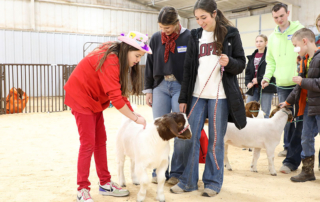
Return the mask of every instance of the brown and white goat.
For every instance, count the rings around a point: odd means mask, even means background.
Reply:
[[[246,127],[241,130],[237,129],[234,124],[228,122],[227,130],[224,139],[225,145],[225,149],[224,162],[227,169],[231,171],[232,169],[229,163],[228,156],[228,144],[238,147],[254,148],[253,154],[253,158],[251,166],[251,172],[257,172],[257,161],[260,155],[260,151],[262,148],[266,149],[269,165],[269,170],[270,174],[274,176],[276,175],[276,171],[274,167],[274,152],[276,147],[280,142],[281,135],[287,122],[292,120],[292,114],[291,110],[287,107],[281,109],[278,107],[270,113],[275,115],[268,119],[257,119],[259,118],[251,119],[247,119],[247,123]]]
[[[126,186],[124,171],[124,166],[125,156],[129,156],[131,159],[131,176],[133,184],[137,185],[140,184],[140,190],[137,195],[137,201],[141,202],[145,199],[146,193],[146,188],[149,181],[147,173],[147,168],[152,169],[156,168],[157,174],[158,189],[157,190],[157,200],[164,202],[165,200],[163,188],[164,188],[165,178],[165,172],[168,166],[168,158],[170,149],[169,144],[169,140],[172,138],[178,137],[182,139],[190,139],[192,134],[190,127],[181,134],[178,132],[182,130],[188,125],[188,123],[186,115],[182,113],[171,113],[156,119],[153,124],[147,124],[146,129],[131,120],[127,119],[121,126],[116,139],[116,157],[118,165],[118,177],[120,186]]]

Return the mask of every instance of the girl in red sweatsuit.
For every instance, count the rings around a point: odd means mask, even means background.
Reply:
[[[80,137],[80,146],[78,158],[77,175],[78,192],[77,197],[77,202],[93,202],[89,192],[90,190],[90,183],[88,179],[92,154],[94,154],[97,172],[99,179],[99,193],[103,195],[116,196],[127,196],[129,191],[122,189],[117,185],[111,181],[111,176],[108,170],[106,151],[106,134],[103,116],[103,110],[107,108],[111,102],[121,113],[137,123],[145,127],[146,123],[145,119],[140,115],[134,112],[127,98],[129,93],[137,94],[141,92],[139,63],[141,58],[146,52],[150,54],[152,53],[150,48],[146,43],[148,39],[146,35],[136,32],[130,32],[127,36],[122,35],[117,38],[123,42],[109,42],[102,45],[80,61],[68,80],[64,87],[66,92],[65,103],[72,109],[72,113],[75,117]],[[128,77],[130,77],[132,88],[130,93]]]

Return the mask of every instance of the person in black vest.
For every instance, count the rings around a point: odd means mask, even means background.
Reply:
[[[177,194],[193,191],[198,189],[199,168],[199,149],[200,145],[199,141],[206,117],[209,116],[209,137],[208,152],[206,158],[205,168],[202,179],[204,183],[204,190],[201,196],[214,196],[220,192],[223,182],[224,160],[224,136],[226,132],[228,121],[233,122],[239,130],[246,126],[246,118],[244,104],[240,91],[238,82],[236,76],[245,70],[245,57],[239,32],[223,14],[217,7],[215,0],[199,0],[195,3],[194,10],[194,14],[197,22],[202,28],[193,29],[188,44],[186,58],[184,64],[184,69],[183,80],[179,99],[180,107],[180,111],[191,115],[188,120],[192,131],[192,136],[191,140],[186,140],[192,143],[189,149],[188,162],[186,167],[179,179],[179,183],[171,188],[170,191]],[[214,115],[216,115],[216,134],[213,122]],[[224,68],[223,76],[221,78],[221,72],[223,66]],[[217,111],[213,112],[217,101]],[[213,145],[216,137],[216,143],[215,148]],[[211,72],[213,72],[209,80],[208,79]],[[199,99],[196,105],[195,104],[198,98]],[[192,112],[190,110],[195,106]],[[216,152],[212,152],[214,148]]]
[[[165,7],[161,9],[158,18],[158,22],[161,32],[156,32],[152,37],[150,41],[150,46],[153,52],[152,56],[148,56],[147,59],[145,73],[145,82],[144,93],[146,93],[146,103],[153,109],[153,118],[155,119],[171,112],[179,112],[179,105],[178,100],[180,93],[183,76],[183,62],[185,58],[190,31],[182,27],[179,21],[178,11],[172,7]],[[169,179],[168,183],[173,185],[178,183],[178,179],[183,172],[187,161],[186,150],[189,149],[184,140],[175,137],[174,144],[174,150],[171,162],[171,167],[170,176],[168,170],[166,173],[166,178]],[[157,184],[157,179],[155,169],[152,175],[152,182]]]
[[[249,90],[245,93],[248,95],[246,102],[257,101],[258,103],[260,99],[261,87],[261,81],[262,81],[266,66],[265,58],[267,50],[267,44],[268,40],[267,36],[261,34],[256,37],[255,44],[257,48],[252,55],[248,56],[247,55],[248,61],[247,67],[245,73],[246,73],[245,78],[245,84]],[[269,117],[272,101],[273,96],[277,91],[275,86],[271,85],[262,90],[261,105],[262,110],[265,114],[265,118]],[[272,77],[270,82],[275,84],[275,79],[276,78]]]

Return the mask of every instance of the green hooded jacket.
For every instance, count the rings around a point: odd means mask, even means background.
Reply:
[[[297,70],[297,65],[296,61],[298,54],[294,52],[294,47],[291,41],[292,35],[298,30],[304,27],[299,21],[289,21],[290,25],[287,30],[283,33],[279,32],[279,27],[277,26],[274,31],[269,37],[266,58],[267,65],[264,77],[265,80],[269,81],[273,75],[276,79],[277,86],[290,86],[297,85],[292,81],[292,77],[298,75]]]

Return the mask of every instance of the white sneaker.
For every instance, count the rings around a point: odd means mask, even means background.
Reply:
[[[117,184],[111,181],[112,182],[109,182],[104,185],[100,185],[100,182],[99,185],[99,192],[101,195],[110,196],[118,196],[120,197],[129,195],[129,191],[125,189],[123,189]]]
[[[285,148],[284,150],[278,153],[278,157],[286,157],[287,153],[287,151]]]
[[[82,189],[81,190],[77,192],[77,202],[93,202],[93,201],[89,192],[90,191],[84,188]]]

